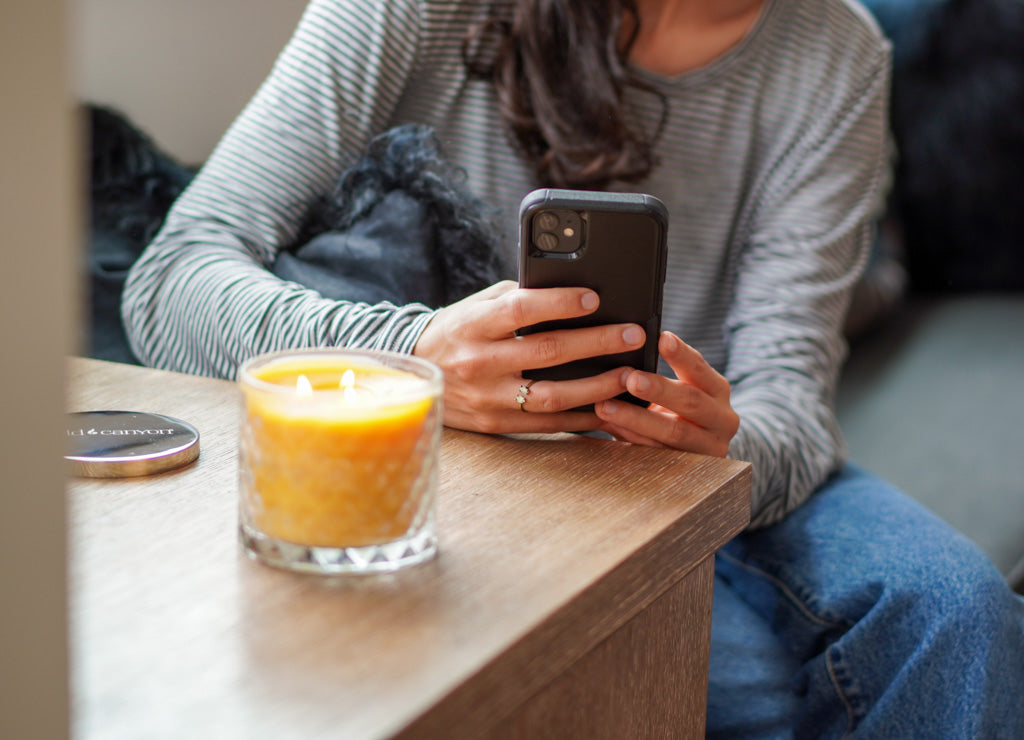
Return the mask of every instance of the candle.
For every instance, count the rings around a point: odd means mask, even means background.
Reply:
[[[420,359],[392,353],[345,350],[307,350],[267,355],[248,362],[238,376],[244,401],[240,451],[240,536],[249,554],[277,566],[320,572],[385,571],[433,556],[437,546],[433,528],[441,415],[441,370]]]

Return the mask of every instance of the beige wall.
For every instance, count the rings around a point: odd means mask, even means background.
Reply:
[[[68,736],[66,660],[65,531],[63,445],[63,359],[71,347],[71,327],[78,300],[74,269],[77,257],[76,180],[72,112],[68,87],[64,0],[5,0],[0,31],[0,197],[0,235],[3,259],[0,279],[0,581],[0,738],[60,738]]]
[[[301,16],[307,0],[74,0],[75,88],[79,99],[118,106],[166,150],[188,163],[198,163],[207,157],[218,139],[265,78]]]

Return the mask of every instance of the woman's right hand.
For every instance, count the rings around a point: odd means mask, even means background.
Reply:
[[[626,366],[578,380],[554,381],[543,380],[532,383],[522,408],[516,400],[524,370],[548,367],[584,358],[629,351],[644,344],[644,329],[633,323],[541,332],[517,337],[515,331],[541,322],[585,316],[597,309],[599,298],[594,291],[582,288],[521,289],[512,281],[503,281],[438,311],[420,336],[413,353],[439,365],[445,374],[445,424],[456,428],[491,433],[579,431],[598,429],[603,425],[594,413],[568,410],[615,397],[624,391],[624,380],[629,374]]]

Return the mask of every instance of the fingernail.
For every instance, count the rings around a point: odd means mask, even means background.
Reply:
[[[582,297],[581,302],[584,309],[589,310],[597,309],[599,302],[598,295],[592,292],[587,292]]]
[[[606,401],[601,404],[601,408],[604,413],[608,415],[613,415],[617,413],[618,409],[618,403],[614,401]]]
[[[643,340],[643,331],[636,327],[629,327],[623,331],[623,338],[626,343],[632,345],[640,344]]]
[[[678,344],[674,336],[668,333],[664,333],[661,339],[663,352],[668,353],[674,352],[677,348]]]
[[[629,378],[633,370],[627,369],[622,372],[620,377],[620,381],[621,385],[625,388],[627,384]]]
[[[651,386],[651,382],[646,376],[642,375],[638,375],[638,377],[634,384],[637,392],[643,393],[649,390]]]

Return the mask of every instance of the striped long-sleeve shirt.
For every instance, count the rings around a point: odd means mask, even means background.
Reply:
[[[744,40],[707,66],[674,78],[638,72],[665,96],[668,120],[655,148],[659,164],[644,182],[612,189],[646,191],[664,200],[670,213],[669,254],[663,325],[697,348],[732,383],[732,404],[742,421],[729,455],[754,463],[753,524],[775,521],[805,500],[846,455],[833,408],[833,394],[845,348],[840,329],[853,284],[864,262],[883,182],[890,48],[856,0],[766,0],[761,17]],[[411,351],[432,313],[426,306],[333,302],[302,286],[281,281],[267,270],[278,250],[290,244],[312,202],[329,188],[373,136],[399,123],[427,123],[437,130],[446,158],[467,172],[469,189],[497,208],[507,229],[501,256],[508,276],[515,278],[515,227],[518,202],[537,183],[503,131],[491,85],[468,75],[460,49],[468,28],[494,10],[510,14],[511,0],[313,0],[272,72],[171,211],[160,233],[134,267],[124,293],[123,315],[134,351],[148,365],[231,378],[242,361],[259,352],[288,347],[341,345]],[[635,89],[627,102],[634,120],[653,131],[663,111],[658,97]]]

